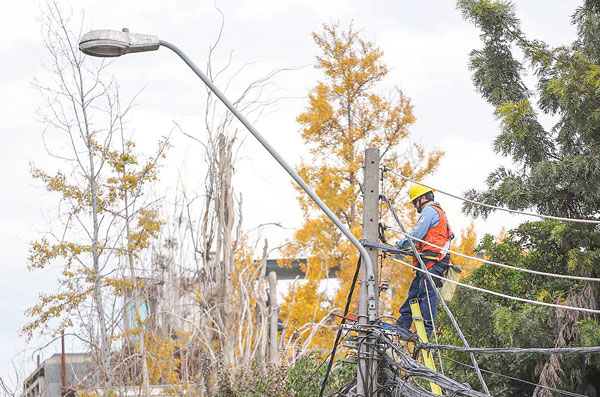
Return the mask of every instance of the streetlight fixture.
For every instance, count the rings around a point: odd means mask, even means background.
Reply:
[[[127,29],[123,29],[123,31],[103,30],[94,30],[83,35],[80,40],[79,47],[81,51],[88,55],[99,57],[117,57],[129,53],[151,51],[157,50],[161,44],[158,37],[150,35],[129,33]]]
[[[367,275],[367,291],[368,301],[367,310],[369,321],[375,321],[376,317],[375,304],[376,304],[374,271],[372,262],[365,248],[350,231],[325,204],[318,196],[255,128],[235,107],[213,83],[194,63],[183,51],[173,44],[152,35],[130,33],[126,28],[122,31],[106,30],[93,30],[83,35],[80,40],[79,47],[81,51],[88,55],[99,57],[116,57],[130,53],[152,51],[158,50],[162,46],[169,48],[179,56],[214,93],[275,159],[333,222],[338,228],[358,249],[364,262]]]

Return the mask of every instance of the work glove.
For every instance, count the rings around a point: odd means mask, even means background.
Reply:
[[[396,247],[400,248],[401,249],[406,249],[404,248],[403,248],[403,244],[406,240],[407,239],[403,239],[399,240],[395,243]]]

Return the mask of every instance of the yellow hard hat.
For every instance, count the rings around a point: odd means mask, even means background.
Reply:
[[[434,192],[434,190],[432,189],[417,183],[413,183],[410,188],[409,190],[409,194],[410,200],[411,202],[417,198],[427,193],[428,192]]]

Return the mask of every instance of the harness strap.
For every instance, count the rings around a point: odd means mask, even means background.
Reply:
[[[436,257],[437,261],[443,260],[446,256],[450,247],[451,242],[454,237],[454,234],[451,229],[445,212],[438,203],[431,203],[430,206],[434,208],[438,212],[439,218],[438,224],[443,221],[446,225],[446,239],[443,245],[438,242],[436,243],[439,245],[444,247],[438,251],[440,252],[432,252]],[[422,253],[425,243],[419,241],[416,245],[418,251]],[[427,266],[428,268],[431,266]]]

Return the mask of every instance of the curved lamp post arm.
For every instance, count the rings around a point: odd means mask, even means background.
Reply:
[[[368,294],[368,313],[370,321],[374,321],[376,316],[375,309],[375,293],[373,264],[365,248],[351,232],[294,170],[256,129],[236,108],[227,98],[184,52],[175,45],[164,40],[160,40],[160,45],[169,48],[179,56],[194,72],[211,90],[252,134],[273,157],[287,172],[294,180],[312,199],[359,251],[365,264],[368,278],[367,290]]]
[[[368,317],[371,322],[376,319],[375,305],[376,301],[374,271],[372,262],[365,248],[350,231],[335,215],[305,182],[256,129],[235,107],[213,83],[194,63],[184,52],[172,43],[164,41],[153,35],[130,33],[127,28],[122,31],[108,30],[94,30],[87,33],[82,36],[79,43],[79,49],[86,54],[98,57],[118,57],[129,53],[155,51],[161,46],[167,47],[176,53],[196,74],[226,106],[288,173],[295,181],[313,200],[360,252],[365,265],[367,276]]]

